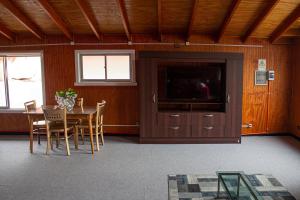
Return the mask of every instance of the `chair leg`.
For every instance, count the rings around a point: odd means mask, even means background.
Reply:
[[[50,136],[50,141],[51,149],[53,152],[53,138],[51,134]]]
[[[59,146],[60,140],[60,133],[58,131],[56,134],[56,148],[60,147]]]
[[[100,133],[101,137],[101,141],[103,147],[104,144],[104,140],[103,131],[103,126],[101,125]]]
[[[81,127],[80,131],[82,142],[83,145],[84,143],[84,139],[85,141],[84,134],[84,129],[82,128]]]
[[[66,130],[64,133],[66,145],[67,155],[70,156],[70,151],[69,147],[68,134]]]
[[[96,133],[96,146],[98,152],[100,150],[99,143],[99,131],[97,127],[95,131]]]
[[[50,138],[51,132],[50,134],[49,130],[47,130],[47,141],[46,154],[48,155],[49,154],[50,146],[51,145],[50,142]]]
[[[37,137],[39,146],[41,144],[40,141],[40,134],[38,129]]]
[[[74,126],[75,131],[74,132],[74,139],[75,149],[79,150],[78,149],[78,127],[76,126]]]

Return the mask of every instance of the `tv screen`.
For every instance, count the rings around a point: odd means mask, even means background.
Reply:
[[[168,67],[164,69],[165,73],[164,77],[166,85],[164,95],[166,99],[171,100],[191,101],[210,102],[220,102],[224,96],[225,86],[224,75],[225,77],[225,64],[217,64],[202,66],[195,66],[173,67]]]

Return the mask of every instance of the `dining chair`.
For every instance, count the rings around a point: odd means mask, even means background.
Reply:
[[[96,142],[97,151],[101,150],[100,149],[99,138],[99,133],[101,138],[101,143],[102,147],[104,145],[103,126],[103,118],[104,110],[106,103],[105,99],[101,101],[103,102],[97,103],[96,108],[96,115],[95,119],[92,124],[92,128],[95,130]],[[89,128],[89,126],[88,121],[85,120],[80,123],[82,124],[75,125],[75,134],[78,134],[78,129],[83,130],[83,134],[84,134],[84,130]]]
[[[46,125],[45,120],[34,120],[32,126],[33,124],[33,133],[37,135],[38,144],[40,145],[40,136],[41,132],[45,132],[46,130]],[[32,100],[24,103],[25,109],[25,110],[27,113],[31,111],[31,110],[35,110],[36,108],[36,101],[34,100]],[[28,114],[27,118],[28,117],[29,126],[31,126],[30,116]]]
[[[84,100],[81,96],[80,98],[76,98],[76,99],[75,103],[74,108],[79,108],[83,110],[83,104]],[[73,125],[74,127],[74,131],[75,129],[75,125],[79,124],[83,121],[80,119],[68,119],[67,121],[69,125]],[[84,134],[82,129],[80,132],[82,143],[83,145],[84,143]]]
[[[67,114],[66,108],[63,109],[51,107],[43,107],[43,110],[46,123],[47,137],[47,142],[46,155],[47,153],[48,155],[50,146],[51,146],[51,150],[53,148],[52,145],[51,135],[53,132],[56,133],[64,133],[64,139],[65,139],[67,155],[69,156],[70,155],[70,151],[68,137],[69,139],[68,132],[69,132],[73,129],[73,125],[68,125],[67,122],[66,112]],[[75,147],[78,147],[77,135],[75,135],[74,139]]]

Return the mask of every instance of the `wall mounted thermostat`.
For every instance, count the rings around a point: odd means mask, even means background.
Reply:
[[[275,78],[275,74],[274,70],[269,70],[267,74],[267,77],[269,81],[272,80],[276,79]]]

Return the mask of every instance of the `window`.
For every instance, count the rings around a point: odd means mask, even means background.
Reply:
[[[10,54],[4,54],[0,53],[0,109],[24,109],[24,102],[32,100],[36,100],[38,106],[43,105],[43,85],[41,57],[42,57],[41,53],[37,53],[23,54],[20,53],[16,54],[8,53]]]
[[[135,70],[134,63],[135,57],[134,50],[75,50],[76,68],[76,81],[75,85],[131,85],[136,85],[135,74]]]

